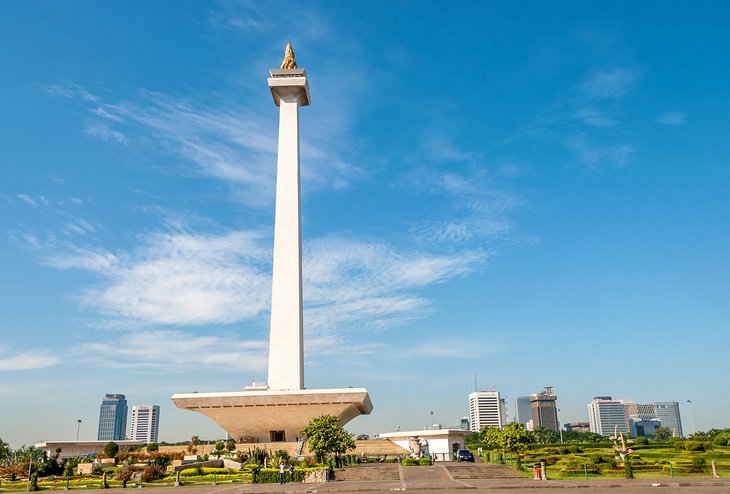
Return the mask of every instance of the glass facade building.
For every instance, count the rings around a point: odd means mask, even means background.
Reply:
[[[115,440],[125,440],[127,416],[127,402],[124,394],[106,394],[101,403],[97,439],[110,441]]]

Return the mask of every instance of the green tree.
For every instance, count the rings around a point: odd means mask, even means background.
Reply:
[[[218,441],[215,445],[215,449],[217,452],[221,452],[225,449],[225,445],[222,441]]]
[[[481,442],[485,444],[488,449],[495,449],[500,448],[501,440],[501,431],[498,427],[494,426],[483,426],[480,430]]]
[[[156,443],[151,443],[147,445],[146,450],[149,453],[155,452],[159,450],[159,445]]]
[[[535,434],[532,432],[525,429],[523,424],[518,422],[512,422],[500,431],[499,446],[502,449],[508,451],[518,451],[526,448],[535,442]]]
[[[119,448],[118,444],[113,441],[109,441],[104,447],[103,453],[105,458],[115,458],[118,452],[119,452]]]
[[[225,449],[230,452],[231,452],[235,451],[236,447],[236,445],[234,441],[232,440],[228,440],[225,446]]]
[[[344,453],[349,450],[355,449],[356,445],[352,434],[348,432],[340,426],[337,417],[330,415],[324,415],[311,420],[306,427],[301,430],[301,434],[307,439],[310,450],[315,453],[319,461],[323,461],[326,456],[332,453]]]
[[[658,427],[655,431],[655,438],[658,440],[666,440],[674,436],[673,435],[672,430],[667,427]]]
[[[471,432],[465,436],[464,440],[465,444],[475,444],[480,442],[481,438],[479,432]]]
[[[12,452],[9,443],[4,442],[0,437],[0,465],[10,465],[12,458]]]

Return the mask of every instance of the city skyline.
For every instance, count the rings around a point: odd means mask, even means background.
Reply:
[[[509,404],[549,384],[559,391],[560,423],[586,421],[586,404],[595,396],[630,397],[640,403],[678,401],[685,433],[726,426],[730,398],[715,392],[730,338],[728,293],[730,238],[727,228],[730,143],[726,140],[729,74],[723,63],[730,36],[722,21],[730,7],[706,2],[668,6],[662,3],[464,2],[459,6],[365,3],[147,2],[53,4],[10,0],[0,6],[0,59],[0,168],[0,328],[0,404],[0,437],[16,446],[48,440],[96,437],[100,397],[110,390],[122,391],[135,403],[160,403],[160,441],[223,436],[207,419],[176,409],[169,399],[173,392],[233,390],[266,379],[276,157],[277,115],[265,80],[289,39],[310,79],[312,106],[302,113],[301,145],[304,330],[307,388],[367,386],[376,409],[347,426],[355,434],[419,429],[431,423],[454,424],[467,413],[468,388],[490,389],[492,381]]]

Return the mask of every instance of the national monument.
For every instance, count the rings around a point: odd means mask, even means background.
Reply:
[[[324,389],[304,389],[304,374],[301,214],[300,210],[299,107],[310,105],[310,95],[306,71],[297,67],[292,46],[288,43],[281,69],[271,69],[268,83],[275,103],[280,109],[276,193],[268,378],[267,383],[248,386],[242,391],[174,394],[171,399],[177,407],[202,413],[214,421],[238,442],[293,441],[300,436],[300,430],[313,418],[326,414],[337,416],[342,426],[360,414],[369,414],[373,408],[366,388]]]

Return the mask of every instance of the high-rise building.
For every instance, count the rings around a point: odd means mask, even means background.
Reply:
[[[499,391],[476,391],[469,394],[469,409],[470,431],[478,431],[485,426],[491,426],[502,427],[506,424],[505,416],[506,418],[505,402],[500,396]]]
[[[570,422],[564,424],[565,430],[569,432],[586,433],[590,432],[590,426],[589,422]]]
[[[99,419],[97,440],[125,440],[127,413],[127,402],[124,394],[107,394],[102,401]]]
[[[548,430],[559,431],[559,425],[557,411],[557,396],[556,398],[554,387],[545,387],[544,391],[534,394],[530,396],[531,413],[533,428],[542,427]]]
[[[593,398],[591,403],[587,405],[589,418],[590,431],[605,436],[609,436],[617,432],[621,432],[628,435],[630,431],[625,405],[620,401],[614,400],[609,396],[602,396]]]
[[[675,401],[670,402],[658,402],[654,403],[655,414],[655,418],[661,421],[661,426],[668,428],[672,431],[674,437],[683,437],[683,433],[679,407],[679,403]]]
[[[155,405],[134,405],[132,409],[131,426],[130,439],[133,440],[143,441],[147,443],[154,443],[158,442],[159,421],[159,406]]]
[[[646,420],[657,420],[661,422],[660,426],[670,429],[675,437],[682,437],[683,433],[682,428],[678,402],[658,402],[646,404],[639,404],[631,400],[621,400],[624,405],[628,419],[631,421],[638,422]],[[651,438],[653,434],[652,428],[648,426],[641,429],[649,432],[639,433],[633,430],[632,435],[646,435]]]
[[[532,414],[531,410],[530,397],[529,396],[525,397],[517,397],[515,400],[516,417],[515,421],[521,423],[526,426],[528,422],[532,419]]]

